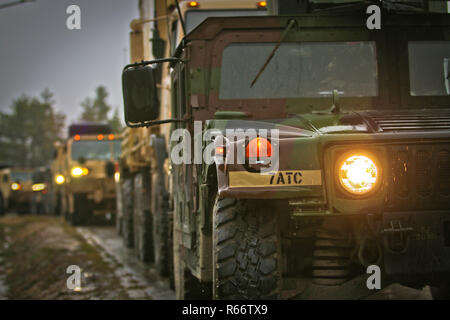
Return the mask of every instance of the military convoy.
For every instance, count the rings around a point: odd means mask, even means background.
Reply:
[[[450,249],[450,87],[449,83],[450,19],[449,15],[428,12],[416,2],[382,1],[382,29],[369,30],[366,25],[366,3],[338,4],[312,1],[297,8],[290,0],[291,9],[282,16],[208,18],[186,36],[169,57],[126,65],[122,75],[126,122],[131,128],[145,127],[151,142],[151,174],[139,177],[123,167],[121,177],[124,216],[140,213],[139,225],[149,227],[134,242],[144,254],[146,246],[160,249],[148,254],[158,263],[172,261],[177,298],[247,299],[313,297],[316,292],[330,292],[358,279],[366,282],[368,266],[378,266],[382,271],[382,286],[395,282],[415,287],[432,286],[434,297],[449,297]],[[157,131],[163,123],[170,132]],[[173,212],[173,224],[165,225]],[[339,290],[339,297],[345,297],[346,291]],[[164,105],[165,95],[172,99]]]
[[[170,275],[171,248],[170,239],[171,210],[169,206],[170,172],[167,154],[171,125],[149,128],[143,127],[126,128],[122,136],[122,152],[120,158],[120,180],[118,192],[119,206],[117,227],[128,247],[134,247],[137,255],[144,261],[154,261],[161,275]],[[209,0],[205,1],[180,1],[178,6],[182,15],[178,15],[174,1],[140,1],[140,19],[131,22],[130,49],[131,63],[155,58],[171,57],[186,32],[190,32],[202,21],[210,16],[232,16],[267,15],[266,3],[262,1]],[[161,117],[170,117],[172,112],[171,105],[171,75],[167,67],[158,69]],[[155,8],[151,17],[149,7]],[[147,45],[150,37],[152,46]],[[150,23],[153,28],[153,34],[151,32]]]
[[[80,123],[71,125],[68,130],[69,134],[66,143],[56,146],[55,156],[52,166],[53,179],[55,183],[54,197],[55,211],[59,211],[74,225],[78,225],[92,223],[113,222],[115,218],[116,204],[114,175],[116,174],[116,163],[120,153],[120,141],[115,135],[109,125],[96,123]]]

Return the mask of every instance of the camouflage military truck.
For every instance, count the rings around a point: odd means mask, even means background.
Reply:
[[[19,213],[29,213],[32,194],[32,179],[33,169],[27,168],[6,167],[0,170],[0,215],[5,213],[7,211],[16,211]]]
[[[122,149],[120,164],[121,178],[118,187],[118,198],[122,198],[118,205],[121,209],[118,213],[116,226],[126,245],[134,248],[138,257],[145,261],[154,261],[160,275],[167,275],[169,271],[170,253],[170,245],[168,241],[171,237],[169,227],[171,216],[168,212],[168,196],[169,180],[167,154],[170,131],[170,125],[149,128],[141,127],[127,128],[123,133]],[[132,31],[130,35],[130,49],[131,62],[135,62],[155,58],[169,57],[183,38],[185,33],[176,10],[174,1],[154,0],[140,1],[140,19],[134,20],[131,24]],[[181,15],[185,24],[186,32],[189,32],[202,21],[209,16],[267,15],[266,3],[250,0],[204,0],[202,1],[179,1]],[[170,73],[168,68],[159,68],[158,73],[158,85],[161,98],[159,102],[161,112],[160,117],[171,117]]]
[[[68,221],[75,225],[81,224],[113,221],[116,209],[114,176],[116,171],[116,162],[120,153],[120,140],[116,139],[109,125],[96,123],[80,123],[69,126],[69,137],[63,147],[56,151],[56,158],[52,166],[53,170],[63,170],[52,172],[55,182],[60,184],[59,191],[59,197],[61,201],[62,209]],[[63,164],[58,169],[58,164]]]
[[[178,298],[282,298],[328,296],[333,293],[340,298],[361,297],[369,293],[366,287],[367,271],[378,265],[383,286],[393,282],[419,288],[430,284],[436,298],[449,296],[450,246],[450,87],[449,83],[450,15],[429,13],[414,5],[395,4],[386,10],[383,4],[381,29],[369,30],[366,24],[366,2],[344,6],[334,5],[307,8],[308,13],[295,16],[209,18],[185,37],[172,58],[126,65],[122,76],[126,123],[131,126],[152,126],[171,122],[169,207],[174,209],[173,238],[175,285]],[[157,83],[159,66],[167,67],[168,62],[171,69],[172,114],[170,118],[161,118]],[[343,290],[358,282],[353,290]]]

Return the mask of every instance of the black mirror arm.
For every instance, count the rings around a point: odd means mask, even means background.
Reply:
[[[169,123],[175,123],[184,122],[187,120],[173,119],[166,119],[164,120],[146,121],[147,122],[138,123],[134,123],[128,122],[126,123],[128,127],[134,128],[143,127],[149,127],[162,124]]]
[[[123,69],[123,71],[127,70],[129,68],[141,66],[144,66],[154,64],[167,62],[176,63],[181,62],[183,63],[187,61],[179,58],[175,58],[171,57],[173,58],[166,58],[158,59],[147,61],[143,61],[126,65]]]

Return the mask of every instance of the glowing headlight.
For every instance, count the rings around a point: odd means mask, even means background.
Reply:
[[[46,188],[45,184],[41,183],[37,183],[39,184],[33,184],[32,187],[32,191],[36,191],[35,192],[44,190]]]
[[[65,180],[64,176],[62,175],[56,175],[55,180],[56,183],[59,184],[63,184]]]
[[[119,172],[115,172],[114,177],[115,182],[118,183],[119,183],[120,179],[120,173]]]
[[[74,167],[71,171],[71,175],[74,177],[78,177],[87,175],[88,174],[88,170],[87,168]]]
[[[18,183],[15,182],[11,184],[11,189],[14,191],[20,190],[21,189],[21,185]]]
[[[357,154],[359,155],[353,155],[344,160],[338,167],[338,176],[341,186],[347,191],[355,195],[363,195],[368,193],[375,187],[378,182],[379,176],[379,170],[373,160],[366,156]]]

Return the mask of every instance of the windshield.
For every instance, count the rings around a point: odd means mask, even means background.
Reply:
[[[375,42],[303,42],[301,43],[282,43],[275,55],[253,87],[249,87],[252,81],[274,47],[275,43],[241,43],[228,45],[223,52],[219,94],[219,99],[256,99],[279,98],[324,97],[330,96],[335,88],[342,97],[369,97],[378,95],[378,78],[376,48]]]
[[[11,174],[11,180],[14,181],[31,181],[32,179],[32,172],[28,172],[12,171]]]
[[[102,141],[93,140],[89,141],[77,141],[72,144],[71,155],[72,160],[78,160],[81,158],[88,160],[110,160],[111,156],[111,152],[113,152],[113,158],[115,161],[119,157],[121,149],[121,145],[120,140],[108,141]]]
[[[450,56],[450,41],[415,41],[408,43],[409,62],[410,82],[410,92],[411,96],[441,96],[450,94],[450,89],[448,75]]]
[[[186,33],[189,33],[191,31],[207,18],[210,17],[219,17],[242,16],[260,16],[267,15],[267,10],[263,9],[256,10],[254,9],[242,9],[240,10],[191,10],[187,11],[185,17]]]

